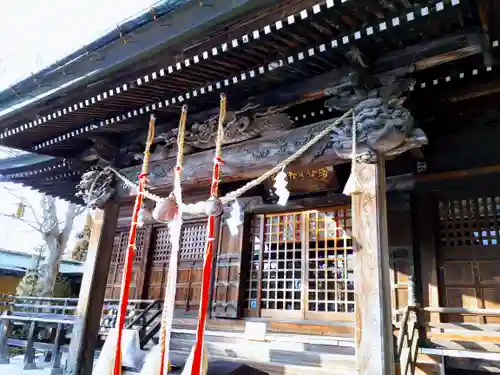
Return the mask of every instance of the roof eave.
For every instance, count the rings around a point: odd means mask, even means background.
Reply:
[[[71,70],[71,74],[66,74],[60,69],[54,70],[43,77],[43,84],[38,80],[33,83],[33,88],[28,95],[20,95],[9,101],[4,101],[4,112],[0,117],[0,120],[4,120],[56,97],[63,91],[68,92],[88,85],[120,69],[127,67],[172,44],[181,42],[196,34],[201,34],[211,27],[228,19],[236,17],[264,5],[271,5],[278,0],[220,0],[208,6],[200,6],[198,2],[190,2],[178,10],[168,13],[163,17],[138,29],[139,32],[126,35],[126,37],[133,38],[133,43],[123,43],[122,38],[104,46],[95,54],[99,55],[99,59],[92,59],[88,54],[84,54],[75,59],[66,68]],[[6,112],[5,108],[12,108],[16,108]],[[164,27],[168,23],[168,28]]]

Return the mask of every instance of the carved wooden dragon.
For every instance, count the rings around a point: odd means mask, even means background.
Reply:
[[[392,81],[383,83],[375,81],[368,76],[364,76],[362,72],[353,72],[340,84],[324,92],[332,97],[324,104],[330,108],[343,111],[354,107],[354,120],[356,124],[356,149],[358,155],[364,154],[364,162],[372,161],[376,153],[393,156],[427,143],[427,139],[423,131],[414,127],[414,119],[410,112],[402,106],[403,100],[398,97],[412,84],[412,80],[395,77]],[[352,136],[353,118],[349,116],[331,135],[331,146],[340,157],[347,159],[352,158]]]
[[[229,111],[226,116],[226,122],[224,128],[224,136],[223,145],[234,144],[272,133],[291,129],[294,123],[284,111],[287,107],[269,107],[263,112],[259,112],[252,114],[248,113],[260,106],[258,105],[249,104],[237,111]],[[215,147],[216,132],[218,121],[218,115],[214,115],[204,122],[196,122],[186,131],[185,138],[185,154],[208,149]],[[177,145],[177,129],[175,128],[166,133],[162,133],[158,135],[155,141],[158,145],[151,158],[152,161],[157,160],[161,160],[175,156]]]

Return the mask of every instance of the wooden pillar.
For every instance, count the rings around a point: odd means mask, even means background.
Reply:
[[[112,249],[119,213],[119,203],[113,199],[108,202],[103,210],[98,210],[93,221],[92,230],[84,271],[71,339],[68,360],[65,370],[65,374],[72,375],[90,375],[92,371],[95,350],[102,312],[107,278],[111,261]]]
[[[355,274],[356,321],[355,338],[356,360],[357,374],[362,375],[394,375],[393,335],[392,331],[389,263],[385,177],[385,162],[381,156],[376,164],[362,164],[357,166],[357,172],[359,192],[352,196],[353,239],[355,250],[354,270]]]
[[[439,307],[438,271],[437,267],[436,250],[436,236],[435,232],[437,225],[436,221],[439,216],[437,210],[438,205],[436,201],[429,191],[419,191],[414,195],[415,209],[415,222],[414,227],[417,251],[419,257],[421,285],[422,289],[422,307]],[[440,313],[430,313],[430,323],[440,323]]]

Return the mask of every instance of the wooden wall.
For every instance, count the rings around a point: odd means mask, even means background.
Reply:
[[[414,255],[410,193],[388,193],[387,200],[388,232],[391,279],[391,299],[394,312],[401,310],[409,304],[409,300],[414,292],[415,288],[414,281]],[[393,321],[399,321],[400,314],[396,312],[393,316]]]
[[[168,229],[165,225],[157,224],[147,224],[138,229],[131,287],[129,297],[136,299],[163,299],[169,264],[171,248]],[[189,315],[197,315],[200,301],[203,258],[205,249],[206,229],[206,217],[192,220],[186,220],[183,225],[179,255],[178,277],[175,306],[178,314]],[[217,244],[214,268],[214,285],[212,306],[213,316],[228,317],[240,317],[239,310],[241,254],[242,249],[243,231],[237,236],[231,236],[226,225],[223,225],[216,240]],[[113,244],[111,265],[107,281],[106,298],[119,298],[125,260],[125,254],[128,241],[128,229],[130,210],[130,206],[124,206],[120,214],[121,218]]]
[[[236,236],[231,235],[225,221],[226,217],[221,218],[214,263],[211,309],[212,316],[234,318],[243,316],[244,308],[248,308],[248,302],[245,298],[251,262],[251,224],[255,215],[248,213],[245,216],[245,224]],[[164,291],[170,256],[170,247],[168,231],[165,225],[149,224],[140,229],[137,238],[137,252],[133,269],[133,281],[129,297],[139,299],[162,299]],[[408,303],[408,287],[413,270],[412,226],[409,194],[391,193],[388,198],[388,213],[389,243],[391,251],[391,261],[392,301],[395,309],[403,309]],[[178,314],[195,316],[198,311],[200,295],[201,277],[206,231],[206,220],[203,218],[184,222],[179,259],[179,272],[176,296],[176,309]],[[114,243],[112,263],[107,283],[106,298],[119,298],[124,259],[124,255],[128,238],[128,230],[125,217],[120,223]],[[305,206],[301,205],[299,210],[315,209],[329,202],[331,198],[321,197],[309,200]],[[339,320],[350,321],[352,313],[346,308],[336,314],[346,316]],[[276,216],[276,206],[268,205],[269,211],[274,211],[272,215]],[[348,198],[338,199],[343,205],[331,207],[344,207]],[[330,321],[333,315],[325,307],[325,313]],[[129,214],[129,208],[123,210],[124,217]],[[266,210],[266,207],[260,206],[259,211]],[[307,318],[307,314],[296,319]],[[312,220],[309,213],[307,222]],[[287,212],[286,207],[282,211]]]
[[[422,282],[424,286],[423,304],[428,306],[500,309],[500,205],[499,184],[491,186],[484,185],[482,177],[477,177],[472,181],[455,180],[455,189],[446,188],[446,184],[438,188],[439,185],[427,186],[426,192],[420,192],[419,196],[426,196],[427,212],[421,214],[416,226],[419,231],[418,243],[421,250],[420,255]],[[452,316],[443,316],[443,321],[482,323],[500,323],[499,319],[494,317]]]

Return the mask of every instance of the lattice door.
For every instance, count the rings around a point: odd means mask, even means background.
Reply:
[[[106,292],[106,298],[117,299],[120,297],[126,250],[127,250],[129,231],[124,231],[116,234],[114,238],[111,263],[107,281]],[[136,252],[133,264],[132,276],[132,280],[129,293],[129,298],[140,298],[141,291],[137,288],[137,283],[141,278],[141,266],[145,252],[145,241],[146,233],[144,229],[137,230],[136,245]]]
[[[304,277],[302,269],[304,251],[303,232],[303,224],[304,216],[301,212],[281,215],[266,215],[264,226],[264,246],[262,254],[262,272],[261,317],[276,318],[280,317],[289,319],[302,318],[302,302]]]
[[[197,313],[200,300],[201,284],[201,277],[205,247],[206,231],[206,225],[203,221],[194,223],[184,223],[181,236],[181,242],[179,252],[179,261],[175,305],[176,309],[180,312],[190,312]],[[163,299],[167,280],[171,251],[170,236],[167,227],[160,227],[155,230],[153,237],[152,258],[152,265],[150,269],[147,293],[149,299]]]
[[[219,238],[215,260],[214,284],[212,302],[211,308],[213,317],[226,317],[237,318],[240,314],[240,280],[242,261],[243,239],[246,233],[245,228],[240,228],[237,235],[232,235],[226,222],[227,217],[223,217],[219,233]]]
[[[251,230],[251,249],[248,260],[249,266],[245,299],[245,312],[247,316],[257,316],[284,319],[352,320],[354,305],[353,252],[351,235],[351,211],[344,206],[326,211],[311,211],[273,215],[263,215],[254,217]]]
[[[169,231],[167,227],[160,227],[155,229],[153,237],[152,254],[152,265],[151,265],[149,281],[147,288],[147,293],[148,299],[163,299],[170,257],[171,247]]]
[[[438,255],[440,266],[440,274],[442,303],[449,307],[481,308],[500,309],[500,196],[482,196],[464,199],[442,199],[439,203],[440,227],[440,247]],[[486,323],[500,323],[500,317],[483,317],[451,316],[449,321],[460,321]]]
[[[353,247],[351,234],[352,228],[351,209],[346,207],[321,212],[315,211],[306,213],[307,241],[308,248],[307,255],[307,269],[308,273],[306,315],[306,319],[337,320],[352,320],[352,314],[354,310],[354,294]]]
[[[192,312],[197,314],[201,296],[201,289],[202,271],[206,242],[206,223],[204,222],[186,224],[183,226],[179,256],[179,264],[178,277],[175,302],[176,308],[186,312]]]

